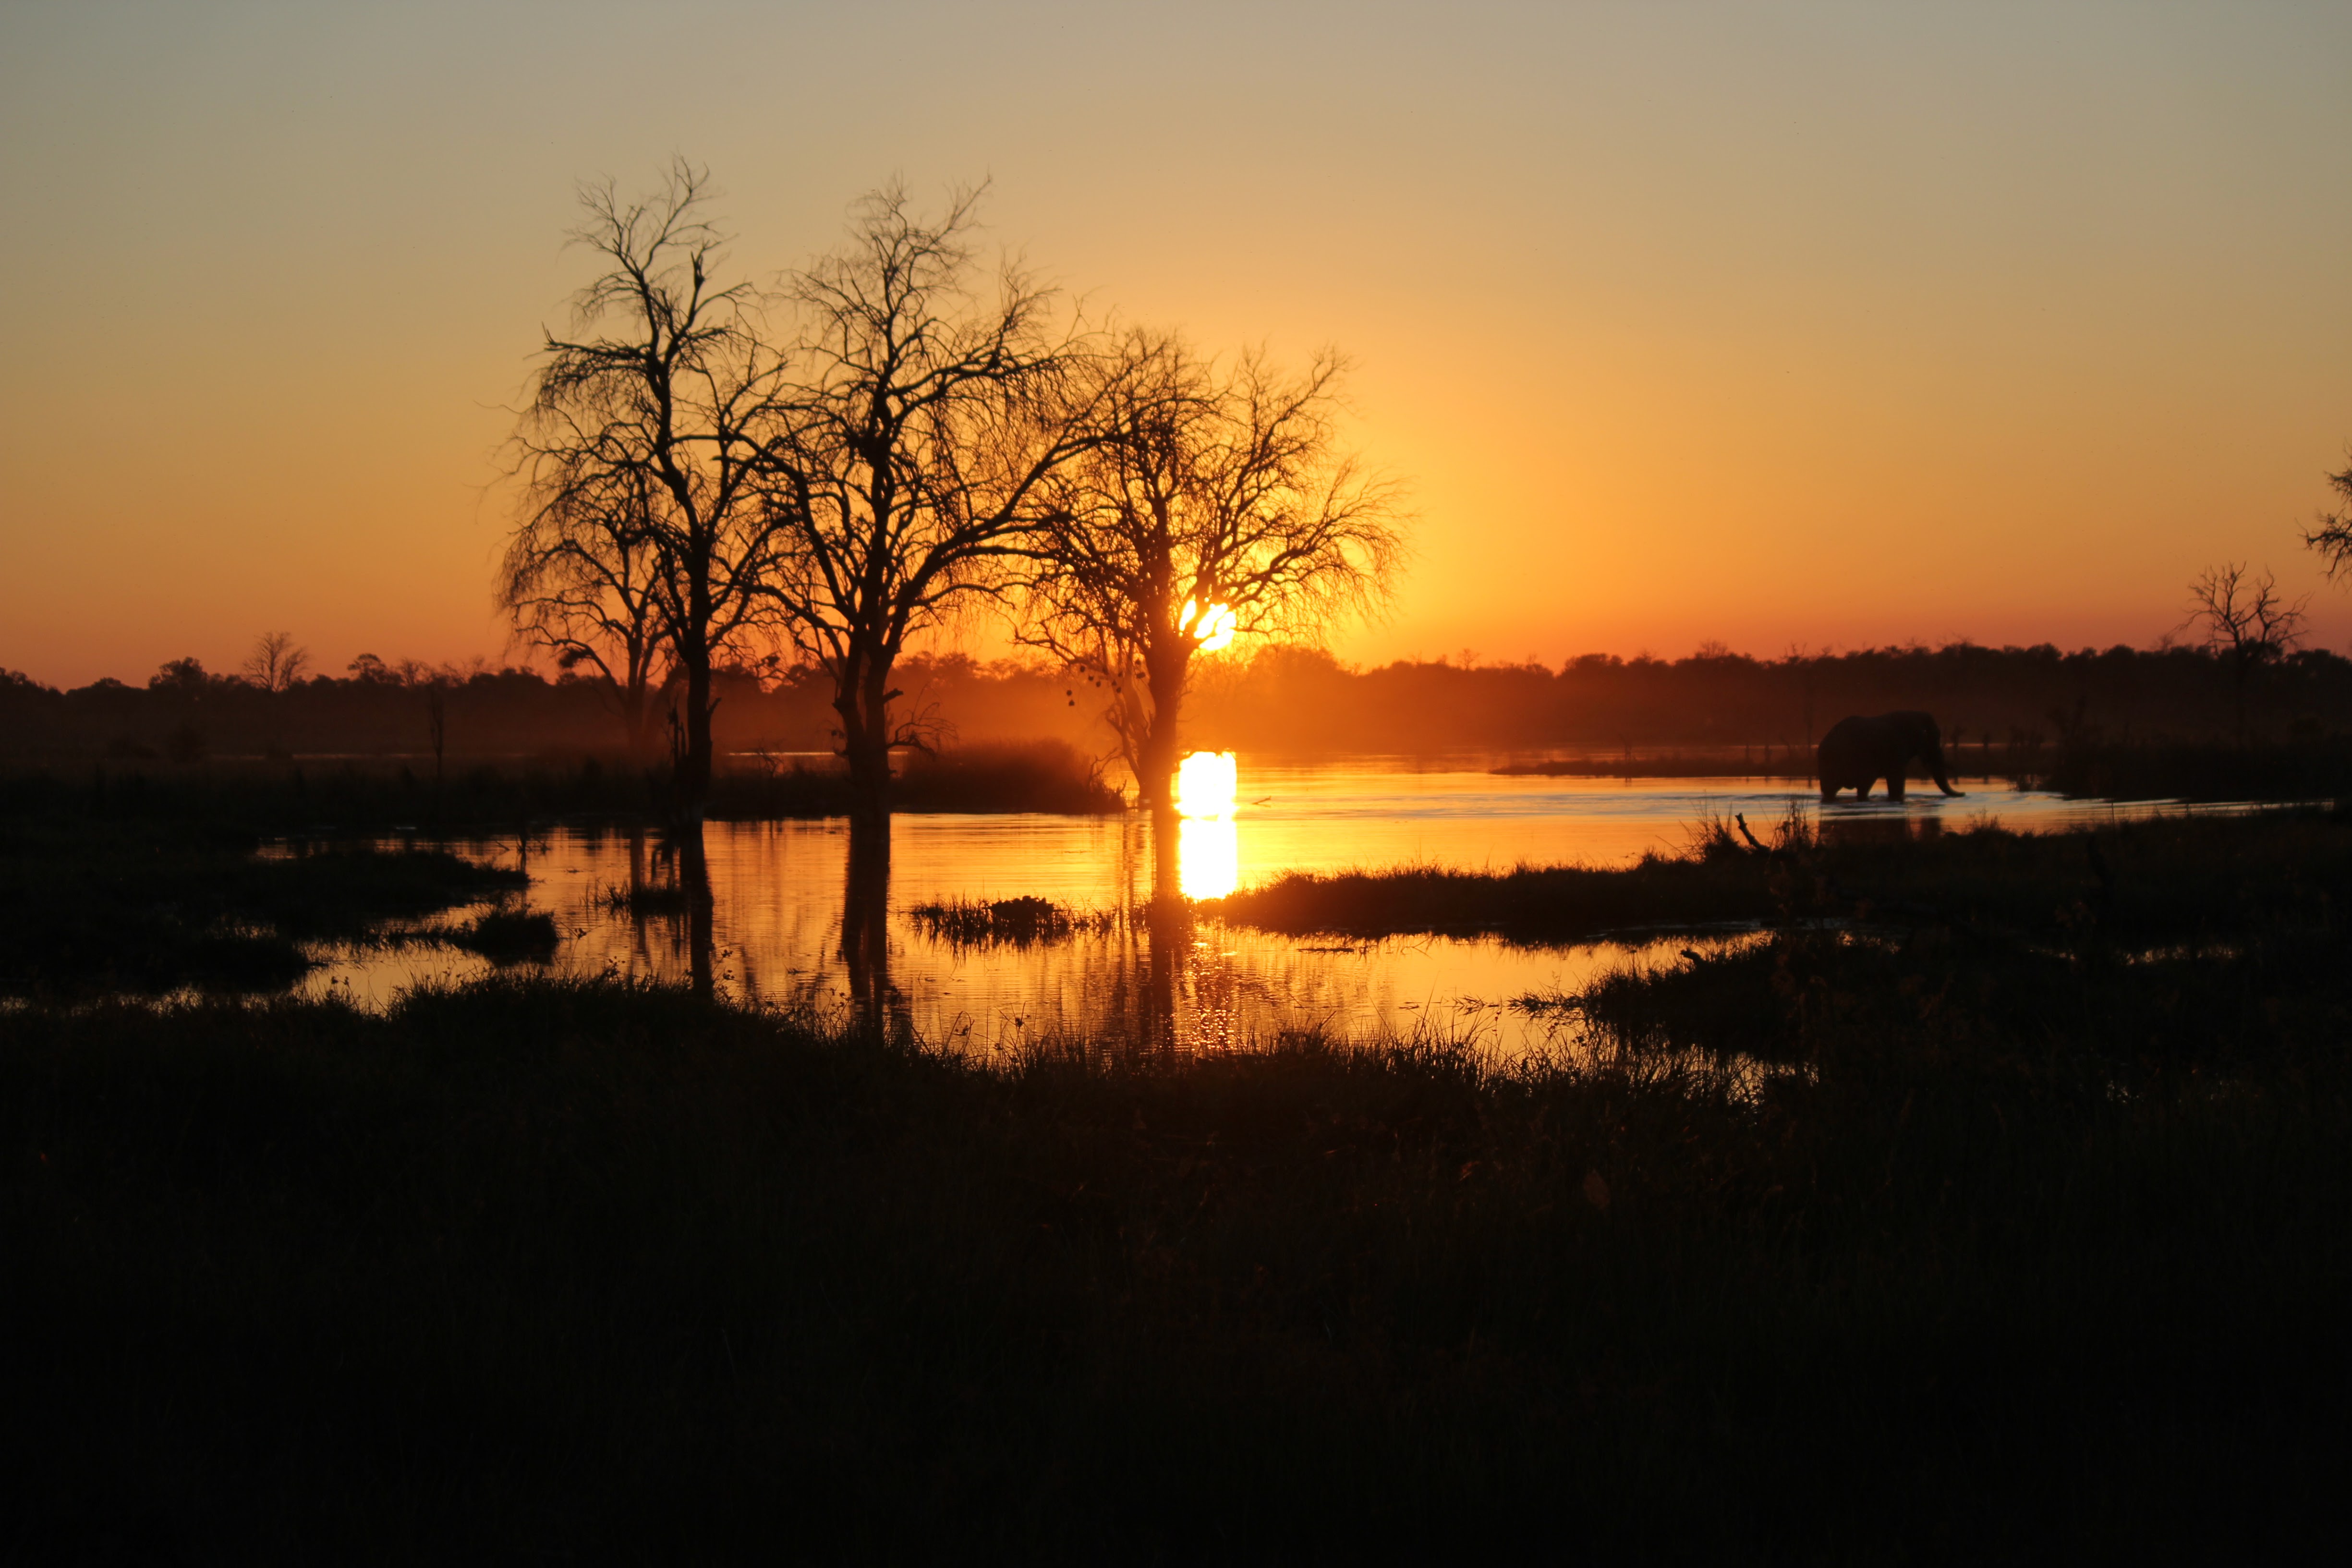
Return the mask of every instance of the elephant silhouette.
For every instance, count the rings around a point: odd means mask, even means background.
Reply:
[[[1937,721],[1923,711],[1899,711],[1872,717],[1850,716],[1841,720],[1827,731],[1817,749],[1817,774],[1822,801],[1832,801],[1843,788],[1853,788],[1857,800],[1866,800],[1876,779],[1885,778],[1889,800],[1899,802],[1905,798],[1906,768],[1915,761],[1922,763],[1942,794],[1951,797],[1963,794],[1948,784]]]

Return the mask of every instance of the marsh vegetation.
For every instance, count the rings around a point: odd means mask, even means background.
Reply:
[[[1623,925],[1746,921],[1754,940],[1520,997],[1549,1045],[1515,1059],[1445,1033],[1271,1032],[1210,1051],[1066,1032],[987,1057],[679,987],[522,973],[410,991],[379,1012],[331,1001],[139,1000],[198,973],[171,941],[99,970],[70,957],[0,1017],[0,1331],[43,1352],[3,1363],[22,1549],[139,1555],[703,1557],[799,1552],[1312,1560],[1523,1546],[1742,1561],[1975,1561],[2077,1552],[2292,1554],[2334,1531],[2347,1173],[2352,818],[2317,808],[2117,823],[2094,833],[1933,832],[1898,817],[1701,824],[1682,850],[1623,868],[1291,878],[1223,901],[1223,918],[1314,931],[1495,931],[1528,941]],[[89,887],[91,941],[160,900],[169,930],[279,942],[492,898],[514,878],[451,855],[333,849],[270,857],[203,816],[12,824],[8,949],[72,925],[46,889]],[[1086,909],[1025,894],[935,905],[941,933],[972,944],[1054,942]],[[495,910],[451,931],[529,952],[548,917]]]
[[[1735,959],[1612,979],[1568,1000],[1559,1052],[1507,1065],[1451,1041],[1283,1036],[1216,1055],[1168,1058],[1076,1039],[986,1066],[653,986],[539,979],[414,992],[381,1016],[329,1003],[24,1009],[0,1016],[6,1331],[44,1352],[5,1363],[20,1541],[301,1554],[738,1555],[775,1550],[866,1557],[937,1552],[1309,1560],[1526,1543],[1741,1561],[1967,1561],[2080,1552],[2293,1552],[2333,1529],[2347,1191],[2342,939],[2307,901],[2271,917],[2224,900],[2189,938],[2153,952],[2077,919],[2055,945],[1790,930]],[[2348,832],[2323,817],[2292,825],[2307,850]],[[1981,837],[1987,886],[2015,847]]]
[[[999,900],[953,899],[916,904],[908,913],[918,925],[961,947],[984,947],[1002,943],[1019,946],[1064,941],[1082,931],[1102,932],[1110,929],[1118,918],[1110,911],[1069,908],[1034,894]]]
[[[416,921],[454,907],[521,890],[525,876],[433,847],[382,852],[358,846],[318,846],[264,857],[257,836],[216,823],[195,826],[142,819],[20,815],[0,821],[0,979],[15,993],[64,998],[125,993],[157,994],[189,986],[250,991],[281,989],[313,967],[307,943],[366,942],[379,936],[386,921]],[[488,942],[512,934],[493,923]]]

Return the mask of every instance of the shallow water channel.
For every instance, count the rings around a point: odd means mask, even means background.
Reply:
[[[735,996],[843,1014],[868,1007],[924,1042],[987,1053],[1071,1037],[1198,1051],[1253,1042],[1287,1027],[1319,1026],[1345,1036],[1432,1033],[1514,1056],[1546,1044],[1556,1016],[1511,1005],[1520,996],[1577,987],[1609,967],[1675,962],[1683,951],[1755,940],[1749,931],[1632,931],[1574,945],[1521,945],[1494,936],[1285,937],[1213,921],[1147,916],[1154,861],[1146,816],[899,816],[893,826],[886,890],[860,900],[849,882],[849,832],[842,821],[709,824],[705,837],[711,896],[708,959],[714,985]],[[1305,763],[1244,757],[1232,816],[1182,823],[1178,861],[1186,895],[1210,898],[1295,870],[1330,871],[1413,863],[1475,868],[1578,861],[1604,866],[1683,847],[1697,822],[1738,811],[1762,835],[1791,810],[1821,810],[1800,781],[1754,779],[1607,779],[1492,775],[1492,758],[1356,758]],[[456,845],[469,854],[529,869],[529,906],[551,913],[566,936],[551,966],[559,972],[685,979],[696,964],[691,918],[682,907],[629,909],[614,892],[664,887],[676,872],[653,834],[559,827],[522,846],[515,837]],[[1927,834],[1992,816],[2017,829],[2054,830],[2167,807],[2074,801],[1968,779],[1968,795],[1830,806],[1832,823],[1867,832]],[[301,990],[382,1005],[407,984],[483,973],[488,962],[436,945],[329,950]],[[1060,942],[971,946],[932,933],[908,911],[928,901],[1035,897],[1104,917]]]

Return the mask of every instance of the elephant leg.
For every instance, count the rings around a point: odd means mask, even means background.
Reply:
[[[1865,801],[1869,798],[1875,781],[1870,778],[1864,778],[1855,787],[1857,801]]]
[[[1887,797],[1891,802],[1901,803],[1906,799],[1906,780],[1903,773],[1899,770],[1888,776],[1887,783]]]
[[[1839,791],[1839,785],[1824,781],[1820,784],[1820,797],[1825,803],[1834,800]]]

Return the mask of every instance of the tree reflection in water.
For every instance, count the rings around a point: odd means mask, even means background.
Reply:
[[[1192,942],[1190,905],[1184,894],[1181,856],[1184,831],[1191,826],[1171,805],[1153,809],[1150,840],[1154,860],[1150,897],[1140,907],[1147,935],[1147,952],[1143,956],[1135,1044],[1144,1052],[1172,1054],[1178,1044],[1177,1008],[1180,975]]]
[[[673,831],[680,890],[684,897],[691,988],[697,995],[709,996],[714,993],[715,905],[701,820],[698,817]]]
[[[905,995],[890,982],[888,919],[891,849],[890,817],[861,815],[851,818],[841,932],[841,952],[847,973],[853,1015],[859,1028],[902,1042],[912,1038],[912,1016]]]

